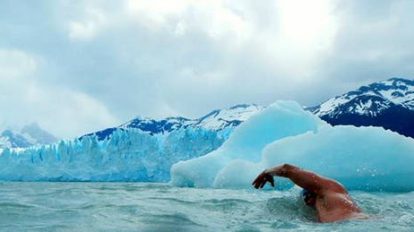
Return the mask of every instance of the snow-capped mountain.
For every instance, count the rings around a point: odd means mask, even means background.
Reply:
[[[195,157],[202,156],[220,147],[227,139],[236,126],[264,108],[256,105],[238,105],[227,109],[214,111],[198,119],[188,119],[180,117],[172,117],[161,120],[138,118],[116,127],[85,135],[77,139],[59,142],[51,145],[30,147],[26,149],[5,149],[0,156],[0,180],[61,181],[168,181],[170,177],[170,167],[175,163]],[[24,172],[16,174],[16,170],[25,170]]]
[[[19,131],[8,129],[5,130],[0,133],[0,148],[24,148],[36,145],[52,144],[58,141],[58,139],[48,132],[39,127],[38,123],[32,123],[25,126]]]
[[[265,109],[265,107],[254,104],[240,104],[224,110],[215,110],[211,112],[203,117],[197,120],[194,126],[202,128],[206,128],[217,131],[220,131],[226,128],[231,127],[233,128],[239,125],[248,119],[253,115]]]
[[[59,140],[55,136],[43,129],[36,123],[32,123],[25,126],[21,129],[21,133],[32,140],[34,144],[51,144],[56,142]]]
[[[358,89],[330,99],[318,106],[309,108],[315,114],[332,125],[378,126],[391,130],[407,136],[414,137],[414,81],[401,78],[391,78],[389,80],[378,82],[363,86]]]
[[[4,130],[0,135],[0,148],[23,148],[28,147],[33,145],[32,141],[30,141],[30,139],[17,132],[10,130]]]
[[[234,129],[253,115],[265,109],[267,107],[255,105],[238,105],[227,109],[217,110],[197,119],[192,119],[181,117],[171,117],[159,120],[139,117],[121,125],[85,135],[74,140],[64,140],[51,145],[34,146],[24,149],[4,149],[0,156],[0,180],[40,181],[151,181],[161,182],[170,180],[170,167],[177,162],[205,155],[217,149],[227,140]],[[414,137],[413,82],[399,78],[393,78],[389,80],[368,85],[329,100],[319,106],[308,109],[333,125],[339,124],[380,126]],[[25,170],[17,173],[16,170]]]
[[[225,133],[233,129],[256,113],[262,111],[265,107],[254,104],[240,104],[227,109],[215,110],[200,118],[196,119],[190,119],[182,117],[168,117],[164,119],[158,120],[148,118],[138,117],[117,127],[109,128],[82,136],[96,136],[99,140],[103,140],[109,138],[115,130],[139,129],[140,131],[148,133],[152,135],[159,134],[167,134],[176,130],[190,128],[199,128],[218,132]]]

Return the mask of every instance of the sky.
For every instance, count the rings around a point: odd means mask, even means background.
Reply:
[[[75,0],[21,0],[0,0],[0,128],[17,128],[34,121],[48,131],[61,138],[71,138],[93,131],[118,125],[137,116],[156,118],[179,115],[195,119],[215,109],[225,108],[242,103],[254,103],[266,105],[280,99],[294,100],[305,106],[317,105],[327,99],[369,83],[395,77],[414,78],[414,13],[414,1],[354,0],[314,0],[310,1],[286,0],[221,0]]]

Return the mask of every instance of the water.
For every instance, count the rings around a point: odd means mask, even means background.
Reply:
[[[323,224],[315,222],[315,213],[309,208],[303,205],[299,198],[297,189],[284,192],[249,190],[233,190],[211,189],[178,188],[163,184],[125,183],[42,183],[2,182],[0,186],[0,231],[7,231],[191,231],[351,231],[414,231],[414,192],[408,193],[375,193],[351,192],[351,194],[365,212],[372,216],[367,220],[356,220],[337,223]]]

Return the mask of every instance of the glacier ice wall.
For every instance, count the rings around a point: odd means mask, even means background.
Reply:
[[[86,136],[76,140],[64,141],[54,145],[37,147],[21,150],[5,149],[0,156],[0,180],[17,181],[129,181],[164,182],[170,180],[170,169],[171,165],[181,160],[185,160],[206,154],[217,148],[223,143],[227,136],[215,131],[198,128],[187,128],[164,135],[150,135],[137,129],[123,130],[116,130],[108,140],[98,141],[95,136]]]
[[[351,190],[379,191],[414,191],[414,140],[377,127],[330,126],[324,123],[319,119],[302,110],[297,104],[290,102],[277,102],[260,114],[255,116],[235,130],[231,137],[218,149],[205,156],[177,163],[171,168],[172,178],[171,183],[180,186],[210,187],[223,188],[249,188],[251,182],[263,169],[284,163],[290,163],[311,170],[339,181]],[[286,188],[287,180],[278,177],[276,181]]]

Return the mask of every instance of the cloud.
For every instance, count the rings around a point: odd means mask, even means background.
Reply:
[[[104,104],[86,94],[61,88],[54,86],[42,86],[34,85],[29,87],[27,93],[22,100],[24,104],[21,105],[22,109],[16,109],[21,112],[24,110],[31,112],[33,115],[32,120],[42,122],[42,126],[46,128],[52,133],[60,135],[65,135],[69,137],[73,137],[93,131],[102,129],[103,126],[109,127],[115,125],[118,121],[108,110]],[[60,126],[56,126],[56,125],[64,124]],[[14,112],[15,114],[19,112]]]
[[[137,115],[159,118],[172,115],[198,117],[214,109],[241,103],[251,103],[268,104],[278,99],[293,99],[305,105],[314,105],[325,99],[373,81],[383,80],[392,76],[413,77],[414,31],[411,26],[414,4],[410,1],[333,1],[263,0],[260,5],[253,1],[241,0],[216,0],[208,1],[186,0],[162,1],[158,0],[90,1],[78,1],[76,5],[69,1],[58,1],[18,2],[5,0],[0,4],[0,95],[5,97],[0,102],[0,109],[13,109],[1,113],[0,121],[9,123],[35,120],[62,137],[74,136],[91,130],[119,124]]]
[[[16,50],[0,49],[0,78],[4,81],[9,80],[13,78],[21,78],[35,71],[37,67],[36,59],[22,51]]]
[[[88,9],[87,12],[87,16],[85,19],[81,20],[71,21],[67,24],[69,24],[69,38],[75,40],[90,40],[94,38],[99,31],[105,25],[106,21],[105,17],[103,13],[97,9]]]
[[[411,78],[414,76],[414,66],[411,61],[414,56],[414,46],[411,42],[414,38],[414,31],[411,25],[414,17],[411,13],[414,9],[414,2],[410,1],[343,1],[338,6],[337,14],[338,16],[338,28],[332,48],[320,63],[325,67],[319,68],[318,73],[320,82],[327,82],[337,86],[336,91],[344,91],[348,88],[396,76]]]
[[[237,103],[242,101],[268,103],[279,98],[297,98],[297,94],[291,94],[302,80],[311,79],[311,74],[319,59],[318,55],[330,48],[330,43],[336,30],[328,1],[316,1],[305,6],[308,11],[297,11],[299,1],[285,2],[266,1],[261,9],[245,1],[230,2],[218,1],[203,2],[197,1],[177,1],[175,5],[159,7],[158,1],[128,1],[127,7],[130,16],[136,24],[133,28],[139,28],[142,34],[150,34],[150,39],[140,42],[141,46],[157,52],[146,57],[146,61],[163,64],[157,72],[157,84],[162,90],[162,97],[179,112],[189,113],[195,115],[205,113],[207,106],[215,108]]]
[[[0,105],[2,109],[0,125],[3,127],[19,127],[25,124],[35,121],[40,122],[43,127],[55,134],[62,136],[71,137],[97,129],[104,125],[109,126],[117,122],[116,120],[102,103],[84,93],[73,91],[62,86],[52,86],[42,82],[41,78],[35,76],[39,69],[42,63],[41,59],[33,55],[17,50],[3,50],[0,50],[0,89]]]

